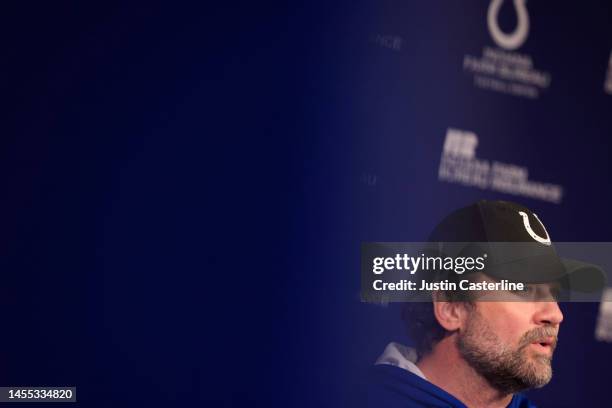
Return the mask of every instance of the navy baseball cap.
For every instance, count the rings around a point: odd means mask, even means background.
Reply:
[[[575,291],[592,293],[604,289],[606,282],[605,273],[599,266],[576,260],[559,257],[544,225],[538,216],[522,205],[507,201],[492,201],[482,200],[453,212],[441,221],[432,232],[428,241],[437,245],[436,252],[451,256],[459,256],[487,254],[486,268],[483,272],[494,278],[527,283],[540,283],[559,282],[562,288]]]

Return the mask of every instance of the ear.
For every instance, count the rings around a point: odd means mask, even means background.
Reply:
[[[464,306],[461,302],[451,302],[434,300],[433,305],[433,309],[436,319],[441,326],[448,331],[453,332],[462,329],[466,320],[466,314],[467,312]]]

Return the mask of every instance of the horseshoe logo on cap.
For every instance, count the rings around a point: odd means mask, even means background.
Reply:
[[[513,50],[518,48],[523,44],[527,37],[529,30],[529,18],[525,4],[527,0],[513,0],[513,2],[517,17],[517,25],[514,31],[509,34],[504,33],[500,28],[498,22],[498,17],[499,11],[504,0],[492,0],[489,6],[487,16],[487,21],[490,34],[497,45],[508,50]]]
[[[544,230],[546,234],[546,238],[542,238],[535,233],[531,227],[528,215],[522,211],[517,212],[522,216],[525,229],[530,235],[536,241],[549,246],[551,245],[551,241],[548,233],[542,222],[540,220],[535,213],[533,214],[536,219],[540,224]]]

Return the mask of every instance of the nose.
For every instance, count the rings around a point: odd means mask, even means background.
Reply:
[[[542,325],[559,326],[563,319],[563,315],[561,311],[557,302],[537,302],[538,306],[538,310],[535,316],[536,323]]]

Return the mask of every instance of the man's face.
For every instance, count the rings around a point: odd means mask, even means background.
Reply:
[[[559,326],[564,317],[555,301],[522,301],[506,302],[492,301],[484,302],[480,301],[473,304],[468,310],[468,317],[462,330],[458,333],[457,344],[462,357],[494,386],[501,391],[513,393],[528,388],[538,388],[548,383],[552,376],[551,360],[556,345]],[[533,285],[535,291],[550,291],[549,285]]]

